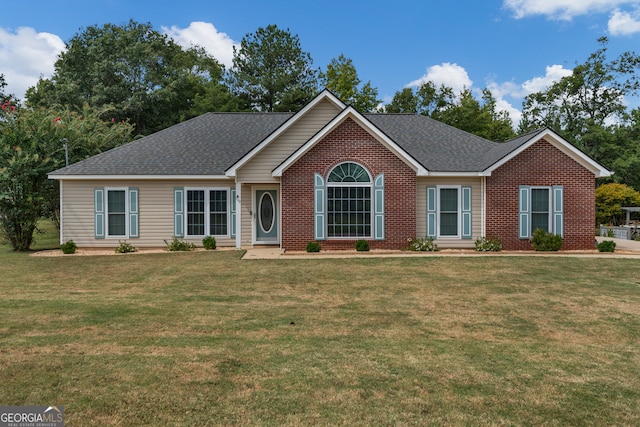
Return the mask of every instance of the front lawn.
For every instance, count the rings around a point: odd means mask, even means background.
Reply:
[[[36,257],[10,251],[0,246],[0,405],[65,405],[66,426],[95,425],[273,425],[640,425],[640,260],[512,257],[278,260],[240,261],[241,252],[229,251],[81,257]]]

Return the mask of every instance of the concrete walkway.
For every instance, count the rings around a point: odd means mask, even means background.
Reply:
[[[640,259],[640,242],[606,237],[596,237],[596,241],[612,240],[616,242],[616,253],[601,253],[596,250],[592,251],[574,251],[546,252],[524,251],[478,252],[471,250],[445,250],[434,252],[390,251],[374,251],[366,252],[344,251],[324,251],[317,253],[295,252],[282,252],[279,247],[264,247],[248,248],[242,260],[273,259],[321,259],[344,258],[377,258],[445,256],[462,257],[495,256],[513,256],[554,257],[614,258]]]

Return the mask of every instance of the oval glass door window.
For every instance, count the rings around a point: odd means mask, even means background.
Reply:
[[[270,193],[266,192],[262,195],[260,202],[260,208],[259,213],[260,225],[262,229],[265,233],[269,233],[272,229],[275,221],[274,208],[274,202],[272,197]]]

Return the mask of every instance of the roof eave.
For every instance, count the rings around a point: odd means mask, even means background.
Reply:
[[[48,179],[63,181],[64,180],[76,181],[85,180],[182,180],[199,180],[203,179],[210,180],[230,180],[229,176],[221,175],[92,175],[88,174],[84,175],[73,175],[53,174],[49,174]]]

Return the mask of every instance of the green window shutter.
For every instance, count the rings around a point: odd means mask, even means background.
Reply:
[[[530,203],[530,197],[531,191],[529,186],[519,186],[519,196],[518,200],[519,208],[519,224],[518,237],[521,239],[526,239],[531,237],[530,222],[531,212]]]
[[[462,192],[462,239],[472,239],[472,188],[469,186],[464,186],[461,188]]]
[[[374,240],[384,240],[385,236],[384,225],[385,221],[384,198],[384,174],[379,174],[374,180]]]
[[[139,193],[139,189],[135,187],[130,187],[129,190],[129,238],[139,238],[139,202],[138,198]]]
[[[174,188],[174,237],[184,237],[184,214],[185,210],[184,201],[184,188]]]
[[[229,200],[230,205],[231,229],[231,237],[236,237],[236,191],[235,189],[231,189],[230,194],[230,202]]]
[[[437,187],[433,186],[427,186],[426,190],[427,202],[427,237],[431,237],[435,238],[437,233]]]
[[[326,224],[325,193],[326,191],[324,178],[320,174],[316,173],[314,175],[314,240],[326,240]]]
[[[94,188],[94,237],[97,239],[105,239],[105,219],[104,196],[104,188]]]
[[[564,237],[564,208],[563,210],[564,201],[563,186],[553,186],[552,191],[553,189],[553,233]]]

